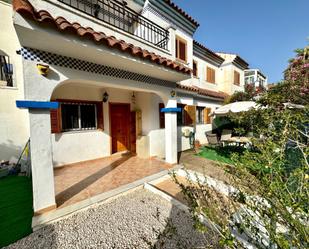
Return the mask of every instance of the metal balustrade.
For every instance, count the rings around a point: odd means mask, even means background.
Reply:
[[[122,2],[115,0],[57,0],[71,7],[95,17],[96,18],[122,30],[140,38],[164,50],[168,50],[169,31],[161,27],[155,23],[136,12],[127,6],[126,2]]]

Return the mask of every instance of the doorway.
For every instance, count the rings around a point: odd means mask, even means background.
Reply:
[[[116,103],[109,103],[110,121],[111,143],[111,149],[112,153],[115,153],[123,151],[129,151],[130,149],[130,104]]]

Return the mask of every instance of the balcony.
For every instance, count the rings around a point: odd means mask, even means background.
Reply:
[[[164,50],[168,50],[169,32],[155,23],[136,12],[127,6],[126,2],[121,2],[114,0],[57,0],[71,7],[94,17],[106,23],[122,30],[141,39],[150,43],[155,46]]]

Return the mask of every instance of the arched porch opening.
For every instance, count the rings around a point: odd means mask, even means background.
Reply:
[[[160,107],[169,94],[169,90],[162,88],[158,92],[155,87],[151,89],[139,87],[130,87],[120,84],[114,85],[102,82],[93,82],[74,79],[60,83],[53,91],[50,99],[60,103],[56,116],[59,127],[56,133],[51,129],[52,158],[54,170],[55,199],[57,206],[61,208],[117,188],[160,172],[173,166],[165,162],[165,128],[160,126]],[[51,111],[51,128],[55,123],[53,111]],[[91,124],[85,128],[83,124]]]

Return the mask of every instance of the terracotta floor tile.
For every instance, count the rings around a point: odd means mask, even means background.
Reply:
[[[64,207],[96,195],[116,188],[129,183],[172,167],[172,166],[162,161],[154,159],[143,159],[126,154],[114,155],[110,157],[92,160],[90,161],[78,163],[54,169],[55,183],[56,201],[58,207]]]

